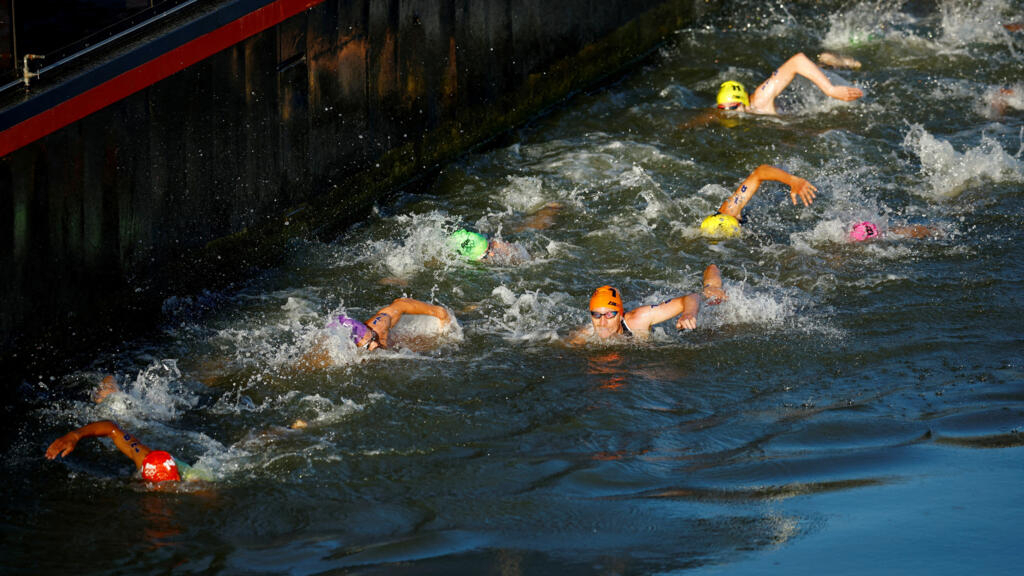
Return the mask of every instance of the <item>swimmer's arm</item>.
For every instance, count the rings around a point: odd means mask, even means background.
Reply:
[[[686,131],[698,128],[703,128],[720,117],[720,113],[715,109],[710,110],[704,110],[696,116],[688,121],[677,126],[677,130],[682,131]]]
[[[554,219],[562,209],[563,205],[557,202],[549,202],[523,222],[516,230],[521,231],[527,229],[542,230],[550,228],[554,221]]]
[[[569,346],[581,346],[587,342],[588,331],[593,329],[589,324],[572,331],[564,340],[564,343]]]
[[[847,101],[851,101],[861,97],[863,93],[860,89],[849,86],[835,86],[821,69],[803,53],[798,53],[785,62],[779,69],[779,76],[798,74],[806,78],[816,85],[822,92],[832,98]]]
[[[295,364],[295,369],[306,371],[322,369],[332,364],[332,360],[327,346],[323,337],[320,337],[309,350],[305,352]]]
[[[122,430],[113,421],[99,421],[94,422],[68,433],[51,443],[46,452],[46,457],[51,460],[59,456],[63,457],[71,453],[81,439],[91,437],[109,437],[120,451],[134,461],[137,467],[141,467],[143,461],[151,450],[131,434]]]
[[[899,226],[890,228],[890,234],[911,238],[925,238],[930,236],[935,232],[932,228],[922,225],[910,225],[906,226]]]
[[[728,297],[723,287],[720,271],[716,265],[712,264],[705,269],[703,274],[702,289],[702,294],[706,302],[710,305],[716,305],[727,300]]]
[[[805,179],[790,174],[778,168],[768,165],[760,165],[743,181],[737,189],[719,208],[719,212],[740,219],[742,210],[758,189],[763,181],[777,181],[790,186],[790,194],[793,204],[797,205],[798,197],[806,207],[811,204],[816,196],[817,188],[812,185]]]
[[[696,327],[696,316],[699,309],[699,298],[697,294],[689,294],[657,304],[645,306],[632,310],[626,314],[626,321],[630,328],[637,332],[648,332],[653,325],[663,322],[681,314],[680,322],[683,322],[683,318],[687,318],[684,324],[691,329]]]
[[[390,330],[400,319],[404,314],[429,315],[438,319],[443,326],[450,322],[449,314],[445,308],[409,298],[398,298],[389,305],[379,310],[366,324],[371,329],[378,334],[380,346],[386,347],[388,343],[388,334]]]
[[[429,315],[434,317],[441,321],[442,325],[447,324],[450,320],[448,312],[444,307],[430,304],[410,298],[398,298],[389,305],[381,309],[368,324],[372,327],[373,321],[382,314],[386,315],[390,317],[392,326],[397,323],[403,314],[425,315]]]

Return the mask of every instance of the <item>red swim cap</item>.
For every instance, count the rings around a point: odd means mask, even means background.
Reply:
[[[141,468],[142,478],[150,482],[177,481],[181,480],[177,466],[173,458],[168,452],[162,451],[151,451],[144,460]]]

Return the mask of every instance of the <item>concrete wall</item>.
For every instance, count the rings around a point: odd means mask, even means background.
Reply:
[[[363,215],[373,201],[425,171],[530,118],[546,106],[628,64],[706,8],[701,0],[328,0],[0,159],[0,260],[2,264],[0,334],[6,362],[45,362],[94,344],[97,336],[123,337],[124,330],[153,321],[160,302],[169,295],[219,285],[260,266],[273,264],[292,235],[334,234]]]

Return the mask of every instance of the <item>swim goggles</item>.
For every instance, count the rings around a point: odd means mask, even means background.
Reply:
[[[377,342],[378,347],[382,347],[379,341],[379,336],[377,332],[373,329],[369,329],[369,333],[371,334],[371,338],[367,340],[365,344],[360,347],[364,349],[369,350],[372,343]]]
[[[618,310],[613,310],[606,312],[589,311],[593,319],[607,318],[608,319],[615,318],[618,314]]]
[[[741,103],[737,102],[727,104],[717,104],[718,108],[722,110],[727,110],[729,111],[736,110],[740,107]]]

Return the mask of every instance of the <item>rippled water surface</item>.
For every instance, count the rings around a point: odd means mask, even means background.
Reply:
[[[3,460],[2,560],[4,573],[462,574],[835,573],[1017,574],[1024,559],[1019,524],[1024,505],[1024,379],[1022,372],[1024,161],[1024,35],[1002,25],[1024,19],[1020,1],[747,4],[683,29],[629,75],[572,101],[497,144],[446,167],[427,192],[400,194],[334,242],[297,241],[288,262],[232,291],[167,301],[162,332],[122,346],[74,374],[45,374],[23,386],[23,402],[8,412],[16,435]],[[721,268],[730,301],[701,311],[696,332],[676,333],[673,321],[660,325],[650,342],[566,347],[563,337],[587,321],[586,300],[597,285],[617,285],[630,308],[700,289],[702,269],[712,262]],[[864,88],[866,96],[853,104],[831,100],[800,78],[781,96],[781,117],[735,117],[701,123],[721,82],[735,78],[752,89],[791,54],[833,50],[860,60],[860,70],[829,72],[834,81]],[[363,319],[403,294],[446,306],[458,321],[441,332],[433,320],[401,321],[397,347],[372,353],[357,351],[333,333],[333,367],[306,373],[292,366],[339,312]],[[42,459],[46,444],[65,431],[96,419],[114,419],[148,443],[190,462],[210,480],[157,491],[145,486],[107,441],[85,441],[62,463]],[[712,243],[698,235],[698,224],[759,164],[772,164],[809,179],[820,192],[811,208],[793,207],[781,184],[766,183],[751,203],[743,238]],[[524,264],[484,267],[448,255],[443,239],[458,224],[517,243],[532,256]],[[870,243],[849,243],[846,228],[860,219],[878,221],[886,236]],[[122,389],[98,405],[90,397],[103,373],[115,373]],[[902,238],[890,232],[909,223],[928,226],[930,238]],[[309,423],[303,431],[286,428],[299,418]]]

